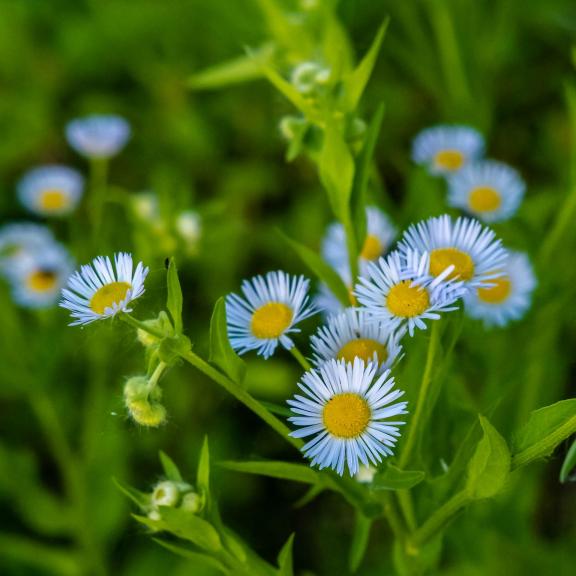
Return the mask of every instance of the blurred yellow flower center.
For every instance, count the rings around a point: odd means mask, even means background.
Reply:
[[[90,307],[96,314],[103,314],[106,309],[111,307],[115,304],[118,304],[123,301],[131,285],[125,282],[114,282],[109,284],[105,285],[98,289],[91,299],[90,303]]]
[[[366,429],[370,421],[371,415],[371,411],[367,401],[356,393],[343,393],[332,397],[324,407],[322,416],[324,424],[329,433],[336,437],[345,439],[354,438],[362,434]]]
[[[37,270],[30,274],[27,279],[27,285],[32,291],[39,292],[45,292],[54,289],[57,283],[57,274],[48,270]]]
[[[445,150],[442,150],[437,153],[434,160],[436,166],[442,169],[450,171],[455,171],[461,168],[464,163],[465,159],[464,155],[460,151],[453,149],[449,149]]]
[[[278,338],[290,326],[293,316],[292,310],[285,304],[277,302],[269,302],[258,308],[254,313],[251,322],[251,330],[254,336],[261,339],[267,339]]]
[[[440,275],[448,266],[453,265],[454,269],[445,279],[453,279],[457,278],[463,280],[470,280],[474,274],[474,264],[469,254],[455,248],[443,248],[432,250],[430,256],[430,274],[436,277]]]
[[[369,234],[367,236],[360,254],[361,258],[368,260],[376,260],[382,253],[384,248],[380,240],[377,236]]]
[[[492,212],[499,208],[501,204],[501,198],[499,193],[494,188],[488,187],[477,187],[471,191],[469,198],[469,203],[470,209],[476,212]]]
[[[506,276],[503,276],[489,281],[494,285],[492,286],[478,289],[477,292],[478,298],[484,302],[491,304],[499,304],[505,301],[510,294],[512,286],[510,279]]]
[[[364,338],[359,338],[347,342],[339,351],[337,355],[337,359],[343,359],[347,362],[353,362],[355,358],[359,358],[367,362],[372,361],[375,353],[379,364],[385,362],[388,356],[386,346],[372,339]]]
[[[39,199],[40,207],[44,210],[48,211],[52,211],[59,210],[66,207],[68,203],[68,198],[66,194],[59,190],[55,189],[48,189],[43,192]]]
[[[386,305],[390,312],[396,316],[409,318],[417,316],[425,312],[430,304],[429,296],[427,291],[419,286],[413,285],[410,280],[405,280],[393,286],[390,290],[386,300]]]
[[[348,291],[350,304],[353,306],[357,306],[358,303],[353,291],[353,288],[349,288]]]

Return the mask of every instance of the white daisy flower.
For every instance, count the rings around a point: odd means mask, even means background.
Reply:
[[[22,306],[35,309],[51,307],[56,304],[62,289],[73,270],[73,264],[68,252],[60,245],[54,244],[46,248],[30,253],[30,257],[20,259],[11,272],[9,277],[12,283],[14,300]]]
[[[32,223],[23,222],[8,224],[0,228],[0,273],[8,273],[17,265],[18,261],[33,254],[34,252],[43,250],[52,245],[55,241],[52,233],[47,227]]]
[[[418,164],[426,166],[432,174],[439,175],[451,174],[460,169],[468,163],[481,157],[484,151],[484,140],[481,134],[472,128],[466,126],[450,125],[441,125],[426,129],[419,133],[413,142],[412,153],[413,160]]]
[[[299,428],[290,434],[298,438],[314,436],[302,449],[305,456],[311,459],[311,464],[321,469],[329,467],[342,476],[346,465],[351,476],[357,474],[360,463],[366,466],[378,464],[385,457],[390,456],[400,434],[399,428],[404,422],[390,419],[406,413],[407,402],[394,402],[403,395],[403,391],[393,390],[394,379],[388,370],[378,376],[376,363],[367,364],[357,357],[352,364],[342,360],[330,360],[317,369],[306,372],[298,384],[304,395],[296,394],[288,403],[293,414],[288,420]]]
[[[403,334],[392,332],[384,323],[371,321],[367,310],[351,307],[336,316],[331,317],[326,325],[319,328],[316,334],[311,337],[311,344],[317,365],[334,358],[353,362],[355,358],[360,358],[368,363],[372,361],[379,365],[379,373],[390,368],[398,357],[402,348],[399,341]]]
[[[452,271],[446,279],[460,279],[469,289],[488,285],[491,280],[501,275],[500,269],[505,263],[507,252],[494,232],[476,220],[459,217],[455,222],[447,214],[412,225],[405,233],[397,248],[405,255],[410,248],[422,252],[429,251],[430,274],[435,277],[442,275],[449,266],[454,266]]]
[[[115,156],[123,149],[130,137],[131,133],[130,125],[124,118],[114,115],[93,115],[73,120],[66,125],[66,137],[71,147],[84,157],[98,159],[106,159]]]
[[[468,212],[487,223],[506,220],[515,214],[523,198],[526,186],[524,182],[517,171],[503,163],[491,160],[486,160],[467,165],[449,178],[448,204]]]
[[[367,263],[375,261],[389,251],[397,233],[396,229],[386,214],[376,207],[372,206],[366,208],[367,226],[366,238],[359,255],[360,273],[365,274]],[[345,231],[343,225],[339,223],[333,223],[328,228],[322,243],[322,257],[335,268],[349,268],[349,262]]]
[[[511,321],[520,319],[530,307],[532,293],[537,284],[536,278],[528,256],[523,253],[511,251],[505,265],[502,269],[503,275],[491,281],[491,286],[480,288],[470,292],[464,297],[465,311],[470,317],[482,319],[486,327],[495,326],[505,326]]]
[[[17,185],[17,192],[19,200],[29,211],[45,217],[64,216],[69,214],[75,210],[82,196],[84,188],[84,179],[78,171],[69,167],[58,165],[48,165],[33,169],[26,173]]]
[[[428,271],[430,266],[428,252],[420,253],[414,250],[408,250],[404,256],[396,250],[387,257],[369,265],[366,277],[360,277],[355,291],[358,301],[367,308],[367,313],[387,330],[394,331],[405,326],[412,337],[415,328],[426,329],[425,320],[436,320],[440,318],[440,313],[456,310],[454,304],[464,293],[462,283],[458,281],[448,280],[452,267],[447,268],[443,273],[436,277],[431,276]]]
[[[69,280],[66,288],[62,290],[63,297],[59,306],[71,310],[71,316],[75,319],[70,325],[87,324],[97,320],[112,317],[119,312],[132,312],[128,305],[144,293],[144,282],[149,270],[140,262],[133,273],[133,260],[131,255],[127,253],[116,253],[114,257],[114,266],[108,257],[99,256],[89,265],[81,266],[80,270],[73,273]]]
[[[291,276],[281,271],[267,273],[265,276],[257,276],[249,280],[244,280],[241,286],[243,297],[236,294],[229,294],[226,298],[226,308],[229,340],[232,346],[240,355],[255,349],[258,354],[268,358],[273,354],[279,343],[288,350],[294,346],[289,334],[301,331],[295,325],[317,312],[315,307],[309,304],[308,290],[310,282],[302,276]]]

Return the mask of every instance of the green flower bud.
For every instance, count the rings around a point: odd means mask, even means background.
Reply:
[[[286,140],[290,141],[302,135],[303,132],[307,129],[308,125],[307,121],[303,118],[294,116],[286,116],[281,119],[279,125],[279,129],[282,135]]]
[[[312,95],[319,86],[323,86],[329,82],[331,73],[330,70],[315,62],[303,62],[293,69],[291,77],[291,82],[298,91],[305,95]]]
[[[151,498],[152,505],[155,507],[162,506],[175,507],[178,503],[180,499],[180,489],[177,483],[170,481],[162,481],[156,485],[152,493]]]
[[[151,403],[145,400],[138,400],[127,403],[127,407],[131,417],[137,423],[146,427],[157,427],[165,423],[167,418],[166,410],[163,405],[156,403]]]
[[[181,509],[185,510],[193,514],[197,514],[203,509],[204,505],[204,498],[198,494],[194,492],[189,492],[183,496],[181,505]]]

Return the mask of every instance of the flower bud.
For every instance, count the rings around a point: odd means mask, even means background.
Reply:
[[[181,505],[181,509],[189,512],[193,514],[197,514],[203,509],[204,505],[204,500],[198,493],[194,492],[189,492],[183,496]]]
[[[146,400],[142,401],[134,401],[126,404],[131,417],[137,423],[143,426],[150,427],[158,427],[166,422],[167,416],[166,409],[159,403],[151,403]]]
[[[314,62],[303,62],[293,69],[291,77],[291,82],[296,89],[301,93],[305,95],[312,95],[318,87],[326,84],[330,79],[331,73],[329,69],[322,66],[318,63]]]
[[[126,383],[124,389],[124,401],[130,415],[134,421],[143,426],[152,427],[158,427],[166,421],[166,409],[158,402],[161,398],[162,392],[160,388],[155,383],[144,376],[136,376],[129,379]]]
[[[290,141],[301,135],[303,131],[307,130],[308,124],[304,118],[295,116],[284,116],[281,120],[279,124],[279,130],[282,135],[286,140]]]
[[[178,483],[170,481],[162,481],[155,486],[151,496],[151,502],[154,507],[162,506],[175,507],[178,503],[180,499],[180,491]]]
[[[358,471],[354,477],[357,482],[364,484],[371,484],[377,471],[376,467],[370,466],[360,465]]]

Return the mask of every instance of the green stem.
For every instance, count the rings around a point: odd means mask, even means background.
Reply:
[[[296,346],[294,345],[290,350],[291,353],[305,371],[308,371],[312,369],[312,366]]]
[[[123,313],[118,316],[120,320],[128,324],[137,329],[140,329],[154,336],[159,339],[164,339],[167,335],[161,332],[141,321],[137,319],[126,313]]]
[[[414,531],[417,527],[417,522],[414,509],[414,505],[412,499],[410,491],[406,489],[403,489],[396,492],[399,503],[404,517],[407,525],[410,531]]]
[[[107,184],[108,174],[108,159],[95,158],[90,160],[90,187],[92,210],[93,240],[97,241],[101,233],[101,229],[104,206],[107,200],[107,196],[108,188]]]
[[[348,213],[348,215],[343,223],[345,231],[348,255],[349,255],[349,262],[352,285],[353,287],[359,274],[358,257],[358,247],[353,223]]]

